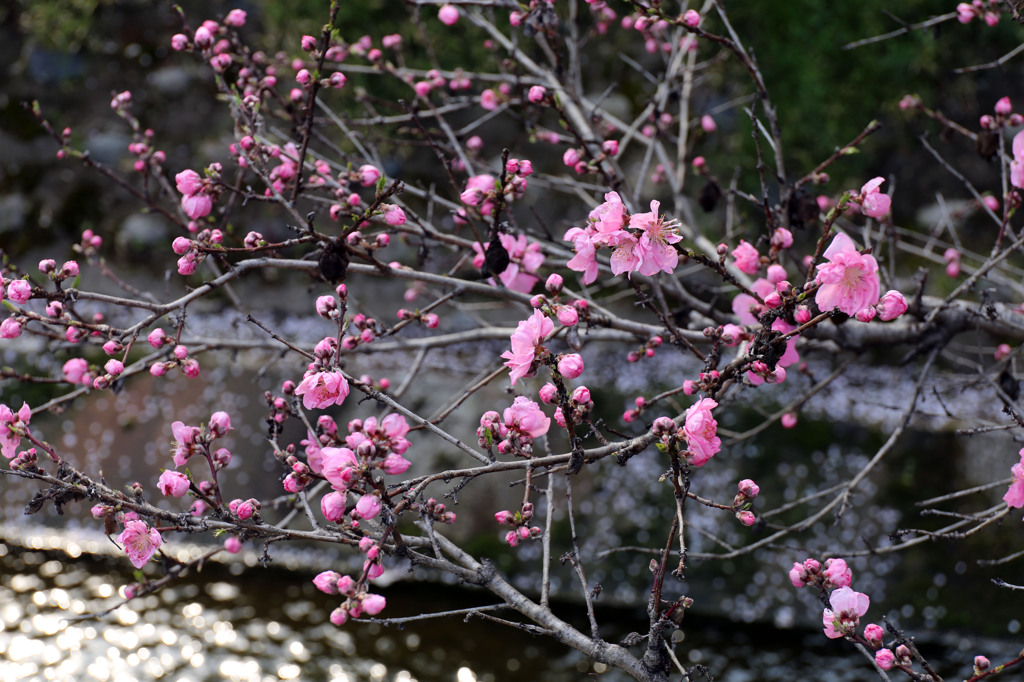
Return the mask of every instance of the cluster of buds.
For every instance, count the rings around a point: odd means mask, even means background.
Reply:
[[[752,510],[752,501],[759,493],[759,487],[752,479],[743,479],[738,484],[738,491],[733,500],[732,507],[738,520],[744,525],[749,526],[753,525],[756,521],[756,517]]]
[[[628,352],[627,357],[627,361],[631,363],[637,362],[642,358],[649,358],[654,357],[656,350],[664,342],[660,336],[654,335],[641,346]]]
[[[477,207],[481,215],[488,216],[492,214],[499,193],[503,194],[504,201],[510,203],[523,196],[527,188],[527,179],[533,172],[532,162],[528,160],[508,159],[506,166],[506,180],[504,186],[500,187],[500,182],[491,174],[481,174],[470,177],[467,181],[466,188],[460,195],[460,201],[468,207]]]
[[[55,260],[51,259],[43,259],[38,263],[39,270],[44,274],[52,281],[60,283],[66,279],[77,277],[80,271],[78,263],[74,260],[66,261],[58,270]]]
[[[973,0],[973,3],[959,3],[956,8],[957,15],[957,19],[960,23],[965,24],[970,23],[975,17],[982,18],[989,27],[994,27],[999,21],[1000,17],[1000,13],[997,0],[988,0],[987,7],[984,0]]]
[[[551,420],[543,413],[538,405],[524,396],[518,396],[510,407],[505,409],[501,417],[496,411],[489,411],[482,415],[477,431],[478,441],[480,445],[489,449],[496,443],[498,452],[502,454],[512,453],[527,457],[532,455],[532,441],[548,432]]]
[[[204,428],[186,425],[179,421],[173,422],[171,426],[174,439],[173,460],[176,467],[184,466],[193,455],[210,452],[210,446],[217,439],[224,436],[231,428],[230,416],[226,412],[218,411],[212,415],[208,425]],[[230,462],[231,456],[230,452],[223,448],[211,456],[215,470],[225,467]]]
[[[381,377],[377,379],[368,374],[364,374],[359,376],[359,382],[378,391],[387,391],[390,387],[391,383],[389,378],[385,377]]]
[[[182,194],[181,205],[184,212],[191,220],[197,220],[208,215],[212,211],[213,203],[219,192],[218,183],[222,169],[220,163],[214,163],[205,169],[206,177],[202,177],[196,171],[189,169],[182,171],[175,176],[176,188]],[[179,273],[181,270],[181,264],[179,260]]]
[[[172,351],[173,360],[155,362],[150,368],[150,374],[156,377],[163,376],[168,370],[177,366],[188,378],[193,378],[199,375],[200,371],[200,367],[198,361],[189,356],[188,349],[185,345],[177,344]]]
[[[346,601],[330,614],[330,620],[334,625],[339,626],[347,622],[350,617],[357,618],[364,614],[372,616],[381,612],[386,607],[386,601],[384,597],[366,592],[366,586],[361,582],[357,583],[349,575],[341,575],[333,571],[325,571],[316,576],[313,581],[314,585],[322,592],[332,595],[343,595],[347,597]]]
[[[137,158],[132,166],[136,172],[143,173],[148,171],[151,167],[158,171],[166,161],[166,152],[154,149],[151,142],[156,133],[150,128],[136,133],[136,139],[128,145],[128,152]]]
[[[95,256],[97,251],[101,247],[103,242],[102,237],[95,234],[91,229],[87,229],[82,232],[81,241],[72,246],[72,250],[88,257]]]
[[[698,381],[688,380],[684,380],[683,385],[683,393],[689,396],[701,392],[709,392],[718,382],[720,378],[720,373],[715,369],[710,372],[700,372]]]
[[[569,398],[570,418],[575,424],[584,421],[592,411],[594,406],[589,389],[585,386],[580,386],[573,390]],[[567,427],[565,416],[561,406],[557,406],[553,417],[556,423],[563,428]],[[541,390],[541,400],[545,402],[549,402],[544,394],[552,384],[546,384]],[[553,398],[557,399],[557,392]]]
[[[637,396],[634,400],[635,409],[629,409],[624,412],[622,418],[626,423],[630,423],[634,421],[642,415],[646,409],[647,405],[646,399],[642,396]]]
[[[519,511],[513,512],[506,510],[495,512],[495,519],[499,524],[513,527],[513,530],[507,532],[504,536],[504,540],[512,547],[517,546],[521,540],[539,537],[542,533],[542,529],[536,526],[529,526],[534,514],[534,505],[529,502],[525,502]]]
[[[17,456],[10,460],[9,465],[12,470],[29,471],[37,470],[38,455],[35,448],[29,448],[29,449],[18,452]]]
[[[342,340],[342,347],[346,350],[353,350],[361,343],[369,343],[375,340],[379,336],[382,331],[378,323],[374,318],[370,318],[360,313],[353,316],[351,320],[351,324],[355,329],[355,333],[345,335]]]
[[[1024,124],[1024,118],[1021,114],[1012,112],[1012,104],[1010,98],[1004,96],[997,101],[994,108],[994,116],[987,114],[980,117],[980,127],[984,130],[996,131],[1005,127],[1017,127]]]
[[[346,311],[347,303],[347,286],[344,284],[339,284],[336,289],[338,299],[331,295],[325,295],[317,298],[315,304],[315,310],[318,315],[326,319],[339,320],[343,319]]]
[[[946,264],[945,270],[947,275],[952,278],[958,277],[960,273],[960,268],[961,254],[957,249],[950,247],[952,248],[947,248],[943,254],[943,258]]]
[[[93,388],[100,390],[108,388],[112,385],[120,374],[124,371],[124,364],[119,360],[112,358],[104,364],[104,374],[95,377],[93,381]]]
[[[260,522],[259,514],[261,509],[261,505],[259,501],[253,498],[245,500],[239,499],[234,499],[229,502],[228,507],[232,514],[234,514],[238,519],[243,521],[251,519],[256,523]]]
[[[443,503],[439,503],[435,498],[430,498],[422,504],[417,503],[412,505],[412,509],[419,512],[426,517],[436,522],[451,524],[455,522],[456,518],[456,513],[448,511]]]
[[[399,320],[419,320],[422,324],[428,328],[436,328],[439,324],[439,317],[434,313],[423,313],[418,310],[411,310],[404,308],[397,310],[397,316]]]
[[[553,299],[543,294],[537,294],[530,299],[530,305],[548,315],[554,315],[563,326],[572,327],[579,323],[580,314],[587,316],[588,302],[580,298],[569,303],[563,303],[558,300],[564,286],[564,278],[556,273],[552,273],[545,282],[545,289],[552,295]]]
[[[852,582],[852,572],[844,559],[833,558],[826,560],[824,567],[816,560],[809,558],[802,563],[794,562],[793,568],[789,572],[789,577],[794,587],[813,586],[823,589],[849,587]]]

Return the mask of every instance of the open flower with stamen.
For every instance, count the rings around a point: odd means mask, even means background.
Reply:
[[[653,199],[650,204],[651,212],[631,215],[628,227],[642,231],[637,246],[639,262],[636,271],[649,277],[660,271],[672,273],[678,263],[678,253],[671,245],[679,242],[683,238],[677,233],[678,223],[674,220],[667,220],[659,214],[660,202]]]
[[[321,371],[317,372],[311,371],[306,374],[304,378],[295,389],[295,395],[303,395],[303,405],[305,409],[319,409],[334,405],[341,405],[349,393],[350,389],[347,379],[340,371],[326,372]]]
[[[150,528],[145,522],[138,520],[131,520],[126,522],[124,531],[118,536],[117,540],[123,547],[129,559],[135,568],[141,568],[150,560],[162,543],[162,539],[158,531],[154,528]]]
[[[510,379],[513,386],[519,378],[529,375],[536,355],[538,345],[544,341],[554,330],[554,323],[539,310],[535,310],[531,317],[519,323],[516,330],[510,338],[512,350],[503,352],[502,357],[506,358],[505,366],[510,367]]]
[[[877,262],[873,256],[859,253],[850,237],[842,233],[838,233],[823,255],[829,262],[817,266],[816,282],[820,285],[815,297],[818,306],[823,312],[836,308],[851,316],[879,301],[880,287]]]

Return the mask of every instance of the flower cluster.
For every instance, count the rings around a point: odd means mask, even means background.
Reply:
[[[586,227],[573,227],[566,232],[564,239],[573,242],[576,255],[566,263],[568,268],[583,273],[582,282],[588,284],[595,282],[598,273],[597,248],[605,246],[612,248],[611,269],[615,275],[637,273],[650,276],[658,272],[672,273],[678,264],[678,252],[673,245],[683,239],[678,233],[678,223],[666,219],[659,214],[660,203],[656,200],[651,201],[649,212],[629,215],[616,191],[605,194],[605,202],[591,211]]]
[[[187,169],[175,175],[176,187],[182,195],[181,204],[183,210],[190,219],[197,220],[208,215],[212,211],[213,203],[216,193],[213,183],[210,179],[203,179],[195,170]]]
[[[344,595],[347,600],[330,614],[330,621],[337,626],[343,625],[350,617],[357,618],[364,614],[372,616],[381,612],[386,607],[386,599],[380,595],[368,593],[364,581],[357,582],[347,575],[341,575],[333,571],[325,571],[316,576],[313,581],[314,585],[322,592],[332,595]]]
[[[519,511],[514,512],[503,510],[495,513],[495,520],[502,525],[511,526],[513,530],[506,532],[503,540],[512,547],[516,547],[521,540],[540,537],[542,530],[539,526],[529,526],[534,514],[534,505],[529,502],[524,502]]]
[[[546,434],[550,426],[551,419],[545,415],[538,404],[523,396],[517,396],[510,407],[506,408],[500,418],[496,411],[488,411],[481,418],[477,433],[480,445],[489,448],[497,443],[498,452],[504,454],[513,453],[528,457],[532,455],[532,443],[534,439]]]

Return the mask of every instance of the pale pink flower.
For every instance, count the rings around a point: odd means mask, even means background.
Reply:
[[[868,596],[862,593],[858,593],[848,586],[839,588],[832,592],[830,599],[831,609],[825,609],[823,613],[823,625],[826,636],[832,639],[840,638],[854,633],[859,622],[859,618],[864,615],[869,607],[870,600]]]
[[[637,270],[640,274],[650,276],[660,271],[672,273],[678,263],[678,253],[671,245],[679,242],[683,238],[676,232],[677,224],[672,220],[667,221],[659,215],[660,201],[652,200],[650,204],[651,212],[634,214],[629,219],[629,228],[642,230],[636,249],[639,259]]]
[[[491,89],[486,89],[481,93],[480,100],[480,106],[486,110],[493,110],[497,108],[498,104],[498,98],[496,93]]]
[[[181,497],[189,490],[189,480],[186,475],[176,471],[167,470],[162,473],[158,481],[158,488],[164,496]]]
[[[295,395],[303,395],[303,405],[305,409],[320,409],[334,405],[342,405],[350,390],[348,381],[340,371],[332,372],[308,372],[295,389]]]
[[[397,453],[392,453],[387,455],[381,464],[381,468],[388,474],[393,475],[398,475],[404,473],[408,470],[412,463]]]
[[[737,248],[732,251],[731,255],[734,259],[738,269],[747,274],[757,274],[760,269],[760,254],[754,246],[744,240],[741,239]]]
[[[605,201],[590,212],[588,219],[596,233],[594,239],[595,244],[614,244],[621,233],[629,217],[619,195],[615,192],[605,193]]]
[[[219,411],[212,414],[209,424],[209,430],[211,434],[216,437],[225,435],[228,431],[232,429],[230,417],[225,411]]]
[[[764,311],[763,306],[752,296],[741,293],[733,299],[732,309],[742,325],[753,325],[758,323],[758,319]],[[774,284],[765,278],[759,278],[750,286],[751,290],[763,299],[772,293],[777,292]]]
[[[891,198],[887,195],[881,193],[879,188],[885,179],[881,177],[877,177],[867,182],[863,187],[857,199],[861,205],[863,212],[870,217],[875,218],[880,218],[889,212],[891,204]]]
[[[509,428],[515,428],[533,438],[537,438],[547,433],[549,429],[551,420],[543,413],[538,404],[523,396],[517,396],[510,407],[505,409],[502,416],[505,426]]]
[[[702,466],[715,454],[721,449],[721,440],[716,434],[717,422],[712,415],[712,409],[718,406],[717,402],[709,398],[703,398],[689,408],[686,412],[683,430],[690,454],[690,460],[693,465],[698,467]]]
[[[554,330],[554,323],[539,310],[535,310],[531,317],[519,323],[516,330],[511,337],[511,350],[503,352],[502,357],[506,358],[505,366],[510,367],[510,379],[513,386],[519,378],[529,375],[536,355],[537,346],[545,340]]]
[[[26,402],[16,413],[4,404],[0,404],[0,451],[5,458],[10,459],[15,457],[17,448],[20,443],[20,436],[12,431],[10,427],[20,422],[23,425],[28,425],[31,417],[31,410]]]
[[[126,521],[124,531],[118,536],[117,540],[123,547],[134,568],[141,568],[150,560],[162,543],[162,538],[157,530],[148,526],[145,522],[138,520]]]
[[[1024,507],[1024,448],[1020,452],[1020,461],[1011,468],[1013,480],[1003,499],[1009,507],[1016,508]]]
[[[618,275],[625,273],[631,273],[639,270],[641,260],[638,247],[638,241],[634,236],[623,231],[622,235],[616,240],[615,249],[612,254],[610,259],[610,263],[613,274]]]
[[[817,266],[816,282],[820,285],[815,297],[819,309],[826,311],[836,308],[849,315],[854,315],[862,309],[873,305],[878,301],[880,287],[877,262],[873,256],[860,254],[851,239],[843,233],[838,233],[823,255],[830,262]]]
[[[599,271],[599,267],[596,258],[596,249],[593,239],[594,233],[587,229],[574,227],[565,232],[564,240],[573,241],[574,248],[576,255],[565,264],[571,270],[584,273],[582,279],[583,284],[592,284],[596,279]]]

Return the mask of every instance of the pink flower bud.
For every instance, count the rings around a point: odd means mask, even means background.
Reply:
[[[571,400],[577,404],[582,405],[587,404],[591,402],[591,394],[589,390],[586,386],[580,386],[574,390],[571,396]]]
[[[698,26],[700,22],[700,15],[696,10],[690,9],[683,14],[683,22],[686,27],[694,28]]]
[[[447,26],[452,26],[459,20],[459,10],[454,6],[450,4],[445,4],[438,10],[438,17],[441,22]]]
[[[747,510],[736,512],[736,517],[743,525],[748,526],[752,526],[756,522],[756,518],[753,512]]]
[[[23,304],[30,300],[32,293],[32,288],[30,283],[23,279],[15,279],[8,285],[7,292],[7,297],[13,302],[19,304]]]
[[[1009,97],[1004,96],[997,101],[994,108],[996,113],[1004,116],[1010,114],[1012,110],[1012,105]]]
[[[578,322],[578,312],[575,307],[569,306],[561,306],[556,309],[556,316],[561,324],[568,327],[575,326]]]
[[[581,375],[584,369],[584,363],[582,357],[578,354],[569,354],[561,357],[558,361],[557,368],[560,375],[568,379],[574,379]]]
[[[895,657],[892,651],[886,647],[875,651],[875,663],[883,670],[890,670],[893,666],[895,662]]]
[[[884,635],[884,631],[882,627],[876,624],[870,624],[864,627],[864,636],[865,638],[871,646],[876,648],[880,646]]]
[[[545,86],[535,85],[528,90],[528,100],[533,103],[540,103],[546,97],[547,93]]]
[[[759,493],[759,487],[752,479],[744,479],[739,482],[737,490],[747,498],[755,498]]]
[[[617,156],[619,149],[619,144],[618,140],[609,139],[604,141],[601,146],[603,152],[610,156]]]
[[[357,517],[365,519],[371,519],[377,516],[381,508],[381,502],[379,497],[371,493],[363,495],[357,502],[355,512]]]
[[[565,166],[574,167],[580,160],[580,156],[578,150],[571,148],[565,151],[563,155],[563,162]]]
[[[703,130],[708,133],[714,132],[717,128],[717,125],[714,119],[709,115],[706,114],[701,117],[700,123]]]
[[[790,429],[796,426],[797,422],[797,417],[795,413],[791,412],[788,412],[783,414],[780,420],[781,425],[786,429]]]
[[[0,338],[7,339],[17,338],[21,333],[21,325],[19,321],[11,316],[0,323]]]
[[[895,290],[888,290],[881,298],[876,307],[878,314],[878,318],[882,321],[890,321],[904,314],[908,308],[906,300],[902,294]]]
[[[807,306],[803,305],[798,306],[794,314],[794,318],[798,324],[804,324],[810,321],[811,317],[812,317],[811,312]]]

